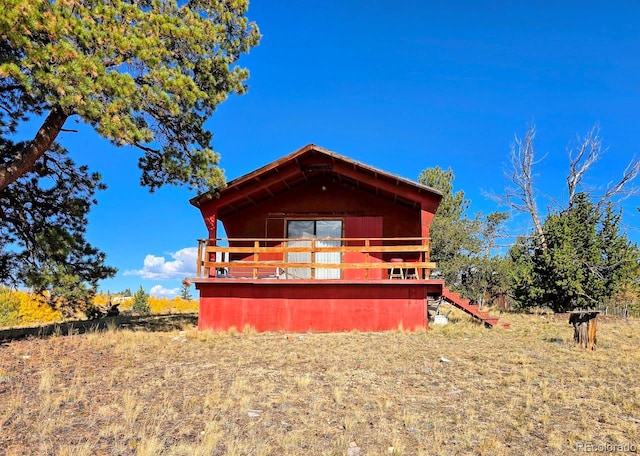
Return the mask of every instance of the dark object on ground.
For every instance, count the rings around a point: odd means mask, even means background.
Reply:
[[[98,307],[92,307],[87,313],[87,319],[92,320],[99,319],[105,317],[113,317],[121,315],[119,309],[119,304],[111,304],[108,308]]]
[[[569,323],[573,325],[574,329],[574,341],[586,349],[596,350],[596,339],[597,317],[600,311],[592,310],[575,310],[570,312],[570,316]]]
[[[120,314],[119,308],[119,304],[113,304],[106,312],[106,317],[110,317],[117,316]]]

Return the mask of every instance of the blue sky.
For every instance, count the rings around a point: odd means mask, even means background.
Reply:
[[[248,94],[227,99],[208,123],[227,179],[236,178],[311,143],[410,179],[416,179],[422,169],[437,166],[454,169],[456,190],[463,190],[471,202],[470,215],[505,210],[483,195],[488,192],[500,193],[508,183],[503,176],[514,135],[523,136],[529,122],[537,126],[537,152],[546,159],[539,164],[537,185],[541,193],[560,200],[564,197],[568,145],[598,122],[607,151],[587,179],[590,185],[601,186],[617,179],[628,162],[639,155],[638,130],[640,123],[640,4],[634,1],[419,1],[252,1],[248,16],[261,27],[262,43],[240,62],[251,71]],[[198,210],[187,202],[195,194],[183,188],[166,187],[153,194],[139,187],[138,152],[134,148],[116,148],[83,126],[78,133],[65,133],[61,139],[76,161],[101,172],[109,188],[98,195],[99,205],[92,210],[87,238],[106,253],[108,263],[119,268],[117,276],[100,284],[103,292],[142,287],[154,294],[176,294],[184,277],[193,276],[196,240],[208,235]],[[631,239],[639,240],[640,215],[635,209],[640,202],[627,200],[623,205]],[[514,226],[524,229],[528,220],[515,218]],[[540,208],[547,207],[547,199],[539,199]]]

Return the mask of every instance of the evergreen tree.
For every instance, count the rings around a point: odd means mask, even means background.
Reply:
[[[139,289],[134,295],[131,309],[135,312],[142,314],[149,314],[151,310],[149,303],[149,296],[144,290],[141,285]]]
[[[8,151],[0,165],[0,191],[27,171],[51,146],[69,117],[75,116],[90,125],[100,134],[117,146],[132,145],[144,153],[139,163],[142,170],[142,183],[153,190],[165,183],[187,183],[204,190],[223,184],[217,156],[210,147],[211,133],[205,130],[204,122],[230,93],[243,94],[246,90],[247,70],[232,64],[259,42],[258,28],[245,17],[248,6],[247,0],[190,0],[120,1],[82,0],[70,2],[42,0],[4,0],[0,7],[0,132],[4,138],[32,115],[44,115],[43,123],[32,140],[17,144],[4,144]]]
[[[498,298],[507,296],[509,291],[509,284],[508,273],[510,265],[509,259],[499,254],[493,254],[498,239],[501,235],[502,230],[501,226],[508,218],[506,213],[495,212],[483,219],[479,213],[477,218],[481,231],[473,235],[479,239],[480,245],[479,251],[468,256],[467,262],[461,272],[461,285],[460,290],[468,298],[482,306],[487,300],[491,301]]]
[[[482,304],[488,295],[503,294],[506,285],[504,258],[491,256],[501,225],[507,218],[506,213],[492,213],[484,219],[479,213],[473,220],[464,215],[470,204],[463,191],[454,192],[453,188],[454,172],[450,169],[444,170],[438,167],[423,170],[419,177],[419,182],[443,192],[443,197],[430,227],[431,244],[430,257],[438,266],[433,275],[443,277],[449,286],[462,293],[467,298]]]
[[[430,260],[437,263],[437,269],[432,273],[436,276],[442,276],[451,286],[460,285],[461,279],[461,273],[468,261],[468,257],[472,254],[480,251],[480,243],[476,236],[479,230],[479,221],[465,218],[464,213],[471,202],[465,198],[463,190],[454,193],[453,188],[454,172],[450,169],[444,170],[438,167],[423,170],[419,176],[419,182],[443,192],[443,196],[430,228]]]
[[[190,287],[191,285],[188,280],[184,280],[181,287],[180,296],[183,300],[193,300],[192,296],[190,292]]]
[[[514,295],[521,307],[546,306],[558,312],[587,307],[594,308],[601,306],[620,289],[634,282],[640,259],[640,251],[637,246],[630,243],[624,234],[619,231],[620,214],[614,212],[611,204],[600,213],[585,193],[578,193],[567,210],[548,216],[543,225],[546,249],[537,235],[525,240],[521,239],[511,251],[516,267],[514,271]]]
[[[116,270],[105,265],[104,254],[85,241],[86,214],[95,201],[94,192],[106,188],[98,175],[71,161],[62,147],[55,142],[69,118],[81,121],[117,146],[132,146],[140,151],[141,183],[152,191],[165,184],[187,184],[202,191],[225,184],[222,171],[217,166],[219,157],[210,146],[212,135],[203,125],[228,95],[246,92],[247,69],[234,65],[240,57],[259,43],[259,29],[245,17],[248,1],[204,0],[104,1],[6,0],[0,3],[0,283],[46,291],[49,303],[69,313],[90,303],[98,280],[112,276]],[[20,138],[25,122],[42,122],[33,137]]]
[[[105,255],[85,240],[88,210],[96,203],[95,192],[104,188],[99,175],[88,171],[85,166],[77,166],[67,155],[67,151],[59,147],[55,147],[36,162],[31,170],[0,192],[0,282],[12,287],[27,286],[54,308],[61,310],[65,316],[71,316],[77,311],[84,311],[91,306],[99,280],[113,276],[117,269],[105,265]]]

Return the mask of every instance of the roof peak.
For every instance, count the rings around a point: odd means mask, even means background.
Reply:
[[[249,173],[230,180],[225,188],[214,189],[197,196],[190,200],[191,204],[198,207],[202,204],[215,198],[220,196],[221,192],[226,193],[225,189],[232,187],[236,188],[243,187],[262,180],[266,176],[276,174],[286,166],[290,167],[292,162],[298,162],[306,155],[313,152],[316,152],[332,159],[334,164],[341,163],[346,164],[353,170],[358,170],[363,175],[373,176],[373,180],[379,180],[393,181],[399,184],[415,188],[419,192],[423,191],[429,193],[435,194],[442,197],[442,193],[438,190],[408,179],[366,164],[312,143],[309,143],[293,152],[267,164]],[[300,172],[304,172],[301,168]]]

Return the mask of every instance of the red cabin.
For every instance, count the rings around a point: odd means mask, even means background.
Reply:
[[[193,281],[199,292],[199,328],[219,330],[254,328],[259,331],[375,331],[402,328],[413,330],[428,325],[427,295],[442,296],[444,281],[429,279],[430,270],[436,266],[429,261],[429,227],[442,197],[439,191],[371,167],[314,145],[308,146],[253,172],[229,182],[227,187],[192,198],[191,203],[200,209],[210,236],[199,241],[197,276]],[[217,231],[218,220],[224,227],[227,238],[219,238]]]

